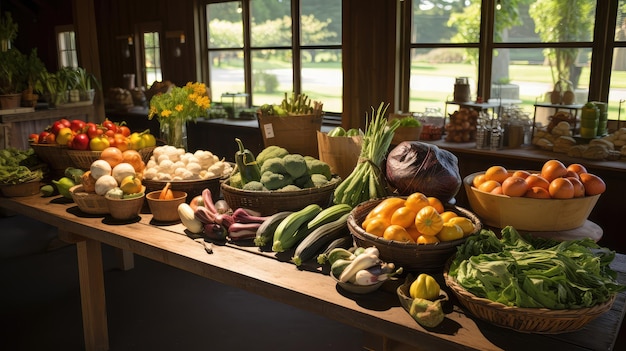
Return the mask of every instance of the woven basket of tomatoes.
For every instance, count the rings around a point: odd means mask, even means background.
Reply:
[[[547,160],[540,171],[508,170],[501,166],[493,166],[482,172],[476,172],[465,177],[463,183],[471,209],[478,215],[485,224],[497,228],[512,226],[519,230],[539,232],[572,230],[583,226],[598,200],[606,188],[604,181],[598,176],[588,172],[584,166],[575,163],[568,166],[557,160]]]
[[[374,199],[361,203],[352,210],[347,221],[349,229],[357,246],[365,247],[376,246],[379,250],[381,259],[387,262],[393,262],[409,271],[440,271],[448,259],[455,254],[457,246],[464,242],[468,236],[482,230],[482,223],[476,215],[464,208],[452,205],[444,205],[419,193],[415,193],[405,197],[390,197],[382,199]]]

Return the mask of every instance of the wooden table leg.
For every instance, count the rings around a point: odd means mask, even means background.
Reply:
[[[117,258],[118,266],[119,269],[126,271],[134,268],[134,254],[130,251],[125,250],[117,248],[116,247],[115,252]]]
[[[83,322],[84,334],[86,350],[91,351],[109,350],[109,345],[107,321],[102,257],[101,244],[96,241],[87,239],[76,243],[77,249],[79,275]]]

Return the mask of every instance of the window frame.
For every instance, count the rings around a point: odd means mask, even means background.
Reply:
[[[78,67],[78,51],[77,46],[76,33],[74,25],[62,25],[58,26],[55,26],[55,40],[57,51],[58,68],[70,67],[74,68]],[[64,33],[73,33],[74,37],[73,46],[72,48],[63,48],[60,41],[60,35]],[[73,52],[73,62],[69,65],[65,66],[61,63],[64,61],[63,58],[68,52]]]
[[[480,21],[480,39],[478,43],[411,43],[411,37],[412,9],[414,0],[409,1],[402,1],[403,5],[401,9],[400,50],[401,54],[400,63],[401,78],[398,88],[399,93],[400,109],[405,111],[409,109],[410,97],[410,53],[411,49],[428,48],[477,48],[479,52],[477,79],[477,95],[489,100],[491,91],[491,70],[494,50],[505,48],[513,49],[554,48],[566,48],[570,47],[583,48],[590,48],[592,52],[592,57],[588,100],[593,101],[608,101],[613,49],[617,47],[626,47],[626,42],[618,43],[614,41],[616,19],[618,7],[618,0],[607,1],[598,0],[596,4],[596,20],[594,25],[593,42],[563,42],[559,43],[529,42],[499,43],[493,41],[494,21]],[[496,5],[498,0],[481,0],[481,18],[494,19]]]
[[[262,50],[290,50],[292,54],[291,65],[292,63],[292,73],[293,89],[294,93],[298,94],[302,93],[302,51],[307,50],[318,50],[322,49],[331,50],[342,50],[342,44],[328,45],[301,45],[301,0],[291,0],[292,38],[291,45],[287,46],[272,46],[256,47],[251,45],[250,0],[240,0],[242,11],[243,35],[243,47],[213,48],[208,47],[206,29],[208,25],[208,19],[206,15],[206,7],[210,4],[232,2],[238,2],[231,0],[203,0],[200,5],[201,6],[199,22],[202,29],[199,36],[201,49],[200,59],[201,65],[201,77],[210,85],[211,77],[209,59],[212,52],[240,50],[243,51],[244,61],[243,59],[244,81],[245,93],[248,93],[246,105],[250,107],[253,100],[253,88],[252,77],[253,73],[252,64],[252,52]],[[326,114],[342,114],[338,111],[325,111]]]

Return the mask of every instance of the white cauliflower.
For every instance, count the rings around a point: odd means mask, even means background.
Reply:
[[[157,176],[157,169],[154,167],[150,168],[147,168],[144,170],[143,177],[145,179],[151,180]]]
[[[186,168],[188,170],[194,174],[198,174],[201,172],[202,168],[199,163],[195,163],[191,162],[193,163],[187,163]]]
[[[159,166],[158,167],[159,171],[165,173],[172,173],[172,172],[175,168],[173,167],[174,163],[170,160],[169,159],[167,160],[162,161],[164,162],[159,162]]]

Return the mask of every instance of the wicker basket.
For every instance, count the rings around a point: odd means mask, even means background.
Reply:
[[[72,161],[74,165],[74,167],[79,168],[84,170],[88,170],[93,162],[99,159],[102,152],[100,151],[80,150],[76,150],[68,149],[67,153],[69,157]],[[149,160],[155,147],[148,147],[138,150],[144,162],[147,163]]]
[[[261,215],[270,215],[282,211],[295,211],[300,210],[310,204],[317,204],[324,208],[328,207],[332,202],[334,190],[339,183],[340,177],[335,177],[327,185],[317,188],[308,188],[295,191],[251,191],[243,190],[230,186],[227,181],[221,185],[224,198],[231,208],[244,208],[253,210],[261,213]]]
[[[194,197],[202,194],[203,190],[208,188],[211,192],[213,201],[216,201],[220,199],[220,185],[221,177],[215,177],[204,180],[174,181],[170,181],[172,190],[182,191],[188,194],[187,199],[190,202]],[[146,188],[147,193],[154,191],[161,190],[166,185],[168,181],[161,181],[144,179],[142,183]]]
[[[65,169],[69,167],[75,167],[74,163],[68,154],[68,148],[57,144],[30,144],[31,147],[40,159],[49,166],[54,178],[57,178],[64,175]]]
[[[17,184],[0,184],[0,192],[3,196],[8,197],[21,197],[26,196],[35,195],[40,193],[41,182],[41,178]]]
[[[108,205],[104,196],[98,195],[94,193],[89,193],[84,191],[82,185],[77,185],[70,188],[70,193],[73,200],[77,205],[82,212],[90,214],[108,214],[109,210]]]
[[[387,262],[392,262],[408,271],[441,271],[449,258],[456,253],[457,246],[464,242],[467,238],[433,244],[420,244],[392,241],[366,232],[361,226],[361,224],[369,212],[382,200],[380,199],[373,199],[365,202],[354,208],[348,218],[348,227],[358,246],[365,247],[376,246],[379,250],[381,259]],[[467,218],[472,220],[477,232],[482,229],[482,224],[476,215],[463,208],[449,205],[445,208]]]
[[[588,308],[555,310],[544,308],[524,308],[508,306],[485,298],[480,298],[470,293],[457,283],[456,279],[448,275],[450,261],[449,259],[444,270],[444,278],[447,285],[463,306],[476,317],[496,325],[522,332],[530,333],[553,334],[575,331],[582,328],[588,323],[610,309],[615,299],[615,295],[609,300],[604,303]]]

